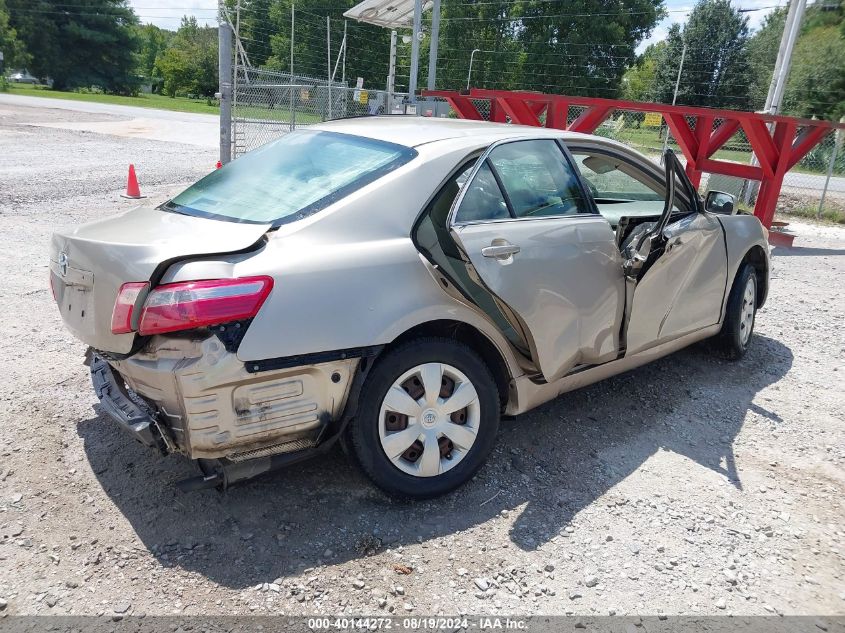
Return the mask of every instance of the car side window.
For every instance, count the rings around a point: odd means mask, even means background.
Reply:
[[[506,219],[511,217],[504,197],[497,181],[487,161],[485,161],[469,184],[455,216],[455,222],[474,222],[488,220]]]
[[[641,203],[636,211],[632,208],[625,211],[626,215],[636,215],[661,213],[666,196],[666,188],[661,180],[655,180],[654,176],[632,163],[608,152],[574,149],[571,155],[602,214],[607,210],[620,203]],[[676,197],[673,213],[688,213],[687,203]]]
[[[570,165],[558,144],[553,140],[527,140],[500,145],[491,152],[488,159],[500,178],[516,218],[557,216],[581,213],[592,213],[592,209],[585,199],[576,172]]]
[[[663,201],[665,197],[665,186],[656,182],[646,173],[624,160],[602,152],[589,153],[573,150],[572,157],[598,204],[603,200],[626,201]]]

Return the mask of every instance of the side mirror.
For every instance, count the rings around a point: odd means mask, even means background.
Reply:
[[[735,198],[730,194],[723,192],[711,190],[707,192],[705,199],[705,208],[708,212],[727,215],[733,215],[736,209]]]

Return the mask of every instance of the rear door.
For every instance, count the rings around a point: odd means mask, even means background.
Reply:
[[[450,233],[465,262],[469,274],[488,290],[515,331],[520,333],[531,356],[546,381],[553,381],[579,365],[594,365],[617,358],[625,294],[621,259],[610,224],[597,213],[561,145],[551,138],[529,138],[495,143],[478,161],[449,214]]]

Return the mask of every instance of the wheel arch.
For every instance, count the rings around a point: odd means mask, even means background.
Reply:
[[[391,349],[408,341],[418,338],[436,336],[461,342],[477,353],[490,370],[496,383],[501,408],[504,410],[510,398],[510,385],[512,377],[507,364],[502,354],[493,341],[476,327],[465,322],[449,319],[439,319],[418,324],[405,331],[386,346],[385,350]]]
[[[762,246],[755,244],[744,255],[737,270],[735,277],[742,265],[746,263],[751,265],[754,269],[757,283],[757,307],[758,309],[764,305],[768,295],[769,275],[769,260]]]

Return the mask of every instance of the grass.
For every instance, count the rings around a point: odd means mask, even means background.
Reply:
[[[661,154],[664,140],[660,137],[658,128],[645,128],[625,127],[611,137],[630,145],[647,154]],[[719,149],[713,158],[747,163],[750,159],[751,151],[728,149]],[[675,142],[670,142],[669,147],[676,151],[679,151]]]
[[[173,98],[155,94],[143,94],[133,97],[93,93],[69,92],[51,90],[45,87],[9,83],[8,88],[8,93],[13,94],[79,101],[123,105],[173,111],[219,115],[219,108],[217,104],[209,105],[205,100],[191,99],[180,97]]]
[[[826,206],[823,208],[820,217],[818,214],[818,204],[814,205],[799,205],[778,209],[779,214],[788,217],[797,217],[814,220],[820,220],[836,224],[845,225],[845,209]]]
[[[219,108],[217,104],[210,105],[204,100],[177,97],[173,98],[156,94],[142,94],[135,97],[130,97],[97,93],[56,91],[45,87],[8,83],[8,93],[15,94],[69,100],[133,106],[155,109],[184,112],[219,115]],[[239,106],[239,116],[269,121],[287,122],[289,118],[289,110],[282,104],[277,108]],[[299,110],[296,116],[298,122],[305,124],[322,122],[321,116],[308,112]]]
[[[600,127],[597,133],[608,136],[631,146],[648,155],[658,156],[662,153],[663,141],[659,134],[659,129],[651,127],[631,127],[625,126],[617,133],[610,133]],[[719,149],[712,158],[749,164],[752,154],[750,149]],[[804,164],[799,164],[791,169],[792,172],[812,174],[826,174],[827,165],[819,166],[812,166]],[[681,151],[674,142],[670,142],[669,147],[677,152]]]

